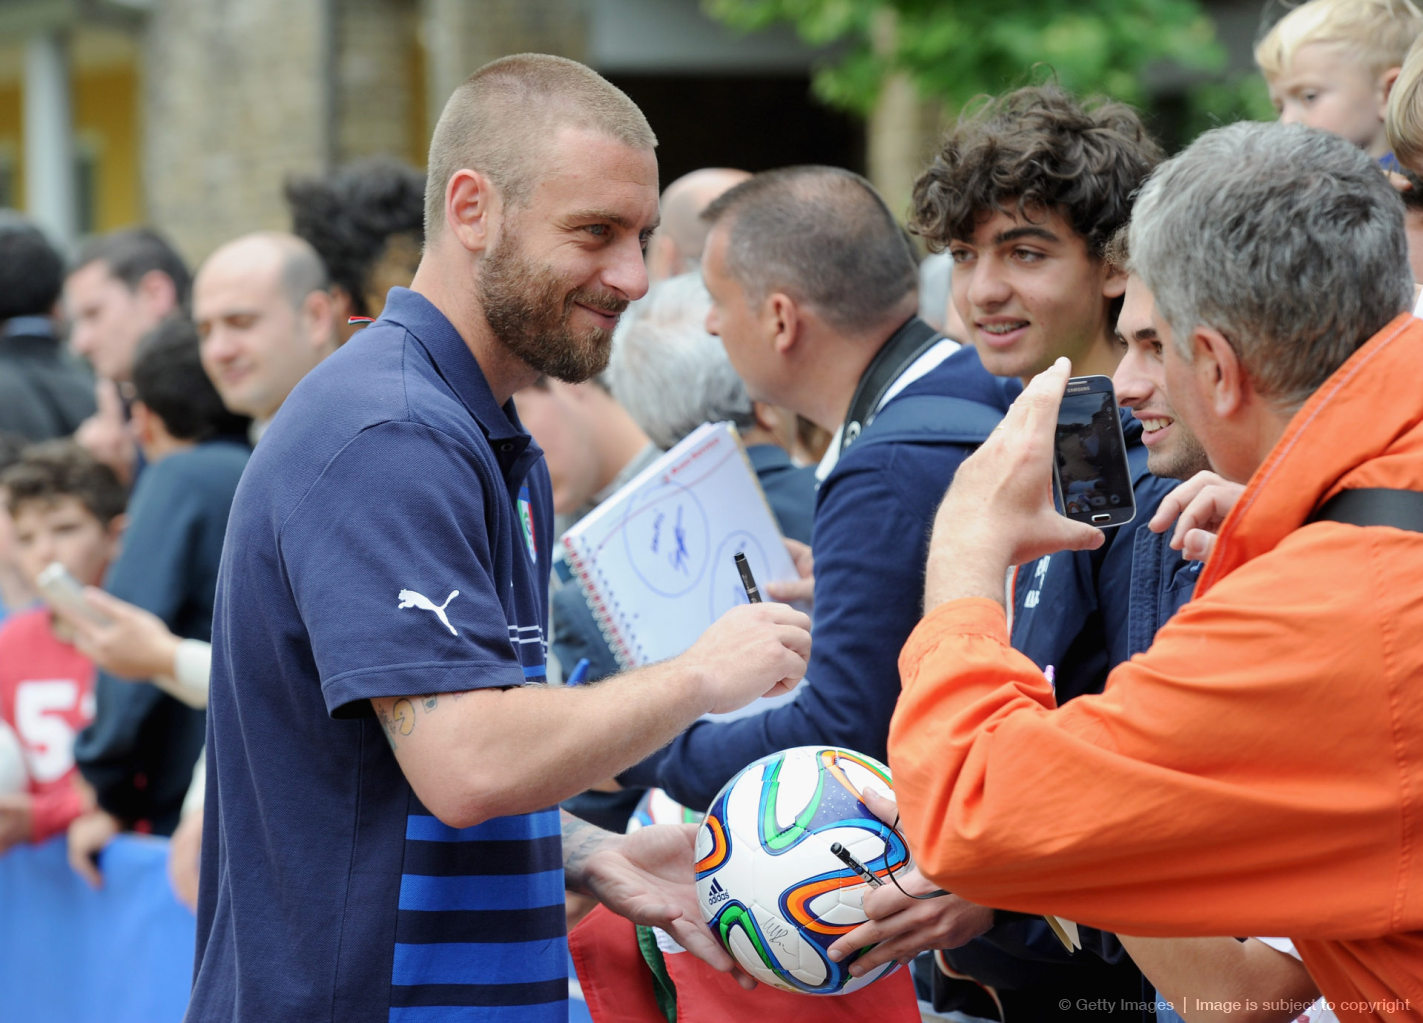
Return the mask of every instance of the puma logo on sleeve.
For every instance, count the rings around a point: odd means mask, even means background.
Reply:
[[[444,610],[453,599],[459,595],[459,590],[452,590],[442,605],[435,605],[429,598],[418,592],[408,589],[401,589],[398,595],[399,602],[398,609],[417,608],[433,612],[443,624],[453,635],[458,636],[457,631],[451,624]]]

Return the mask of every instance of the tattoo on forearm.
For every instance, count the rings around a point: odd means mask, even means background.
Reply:
[[[383,732],[393,752],[397,747],[395,736],[394,726],[389,716],[384,709],[378,709],[378,715],[382,726]]]
[[[564,811],[560,811],[565,875],[565,884],[568,889],[586,894],[594,894],[589,887],[586,872],[588,858],[604,843],[608,836],[607,832]]]
[[[394,701],[388,714],[384,709],[378,710],[378,716],[392,750],[397,749],[397,736],[403,737],[411,735],[416,723],[416,704],[426,713],[432,713],[437,709],[440,694],[430,694],[413,698],[401,698]]]

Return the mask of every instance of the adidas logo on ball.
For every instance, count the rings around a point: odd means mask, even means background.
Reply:
[[[696,839],[696,873],[701,915],[712,933],[743,969],[759,982],[785,990],[827,996],[858,989],[899,968],[895,959],[855,977],[848,970],[864,950],[837,961],[829,959],[828,947],[841,935],[867,920],[861,902],[870,885],[861,873],[834,853],[836,846],[853,850],[864,868],[882,876],[909,867],[909,852],[901,836],[869,810],[860,796],[870,787],[893,791],[888,766],[855,751],[825,746],[795,747],[758,759],[738,773],[713,799]]]
[[[714,879],[708,891],[707,898],[708,904],[714,906],[729,898],[728,894],[718,881]]]

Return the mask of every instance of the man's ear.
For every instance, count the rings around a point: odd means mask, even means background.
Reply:
[[[1222,419],[1230,418],[1244,408],[1251,396],[1251,385],[1248,374],[1234,347],[1225,336],[1213,328],[1198,325],[1192,335],[1193,357],[1192,370],[1197,376],[1216,416]]]
[[[1117,299],[1124,295],[1128,273],[1108,262],[1104,267],[1105,273],[1102,291],[1103,296],[1108,299]]]
[[[803,315],[794,299],[782,292],[774,292],[764,300],[759,319],[777,354],[782,355],[788,354],[798,343],[803,327]]]
[[[166,273],[154,268],[141,276],[134,290],[144,305],[161,318],[178,305],[177,288],[172,278]]]
[[[502,211],[502,200],[490,179],[482,173],[466,168],[455,172],[447,183],[445,191],[445,209],[446,227],[465,249],[471,252],[482,252],[489,248]]]
[[[339,343],[340,331],[335,314],[336,305],[331,292],[324,289],[315,289],[307,294],[299,310],[300,322],[311,347],[328,355]]]

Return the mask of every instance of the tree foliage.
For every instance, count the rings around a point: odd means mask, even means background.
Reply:
[[[1051,71],[1065,87],[1080,94],[1100,93],[1138,104],[1148,98],[1142,71],[1164,62],[1202,71],[1218,71],[1225,59],[1212,22],[1196,0],[1095,0],[1090,4],[1066,4],[1057,0],[702,0],[709,14],[737,29],[752,31],[789,21],[808,44],[835,47],[816,71],[813,86],[817,95],[832,106],[865,114],[873,108],[884,82],[893,73],[904,73],[922,95],[956,109],[977,95],[1002,91]]]

